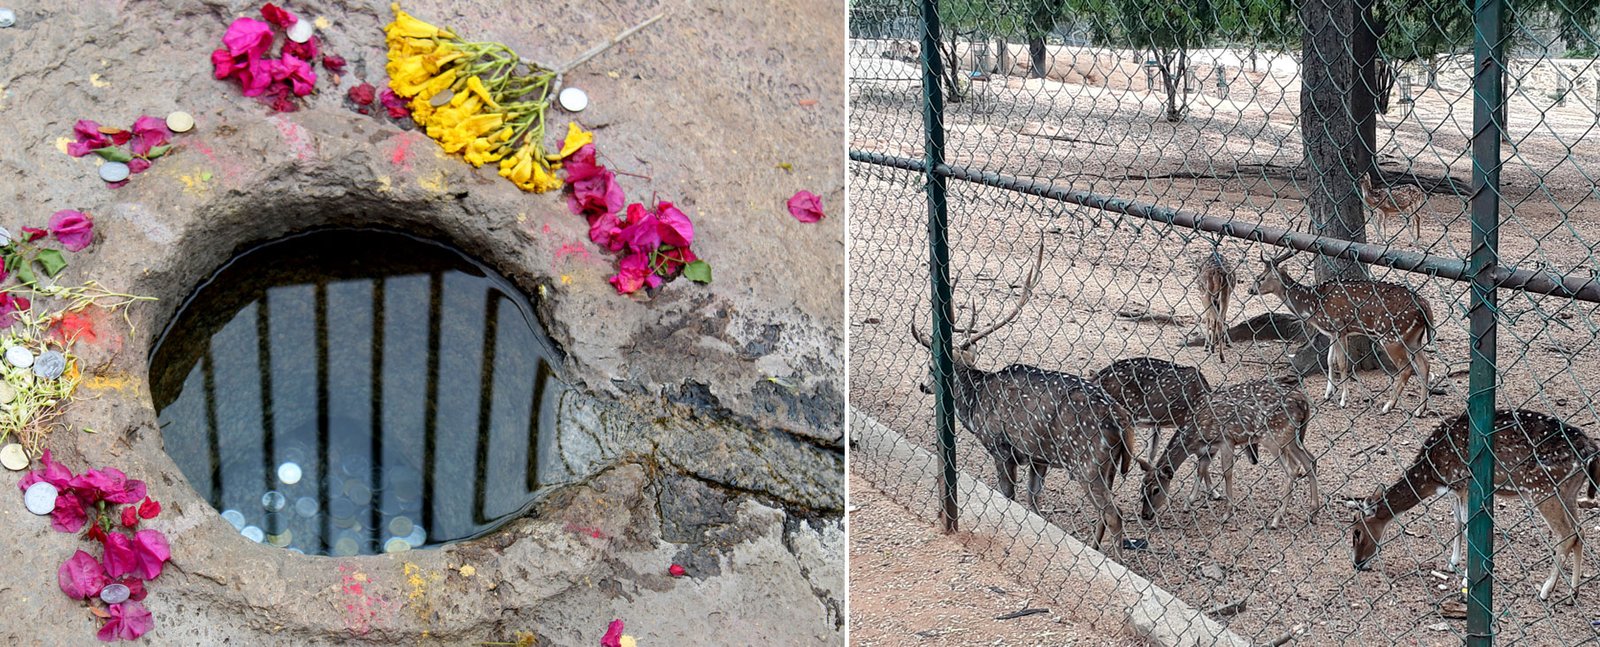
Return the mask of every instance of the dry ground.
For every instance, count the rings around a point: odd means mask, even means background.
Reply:
[[[1297,489],[1283,530],[1263,529],[1286,484],[1273,458],[1237,469],[1244,502],[1226,524],[1213,503],[1188,511],[1182,500],[1151,525],[1137,519],[1137,472],[1116,487],[1131,536],[1149,538],[1151,550],[1121,557],[1129,566],[1201,609],[1246,598],[1248,611],[1225,621],[1258,643],[1304,625],[1302,644],[1359,643],[1460,644],[1464,623],[1442,617],[1438,606],[1457,597],[1455,576],[1443,579],[1452,531],[1448,501],[1437,498],[1402,516],[1391,529],[1372,573],[1350,568],[1350,510],[1341,503],[1393,481],[1413,458],[1418,443],[1441,419],[1465,408],[1468,343],[1463,284],[1374,267],[1379,278],[1409,284],[1432,303],[1439,337],[1428,347],[1440,393],[1432,397],[1436,415],[1415,419],[1404,411],[1376,414],[1393,381],[1381,372],[1360,373],[1348,408],[1318,403],[1306,443],[1318,460],[1323,492],[1320,523],[1308,525],[1305,488]],[[1159,120],[1162,99],[1104,73],[1090,85],[1017,79],[975,84],[979,96],[950,108],[947,159],[984,169],[1243,221],[1304,228],[1303,181],[1287,173],[1302,157],[1295,125],[1299,84],[1277,73],[1234,88],[1231,101],[1202,96],[1180,125]],[[1114,312],[1130,304],[1182,316],[1196,315],[1198,299],[1190,290],[1194,264],[1213,249],[1209,238],[978,185],[953,182],[950,199],[952,267],[963,279],[956,288],[959,320],[975,305],[981,322],[1009,309],[1031,250],[1044,239],[1044,279],[1015,323],[976,346],[984,369],[1023,363],[1087,374],[1120,357],[1150,355],[1201,367],[1214,385],[1285,372],[1287,347],[1276,341],[1230,347],[1226,363],[1180,343],[1194,327],[1120,321]],[[851,403],[932,449],[931,398],[917,390],[927,373],[926,353],[906,332],[913,315],[926,322],[925,206],[917,176],[857,163],[850,170]],[[1600,149],[1588,108],[1533,105],[1539,98],[1513,101],[1501,245],[1505,264],[1590,275],[1600,231],[1589,178],[1600,172]],[[1600,433],[1594,341],[1600,318],[1594,304],[1503,292],[1498,404],[1550,412]],[[1600,562],[1592,549],[1584,561],[1588,576],[1575,606],[1540,602],[1533,595],[1552,564],[1548,530],[1524,502],[1503,499],[1497,507],[1496,599],[1502,639],[1537,645],[1590,644],[1600,636]],[[1411,110],[1399,109],[1384,119],[1380,139],[1386,172],[1431,181],[1469,178],[1470,99],[1447,89],[1425,93]],[[919,91],[913,82],[853,82],[851,148],[917,157],[921,154]],[[1421,239],[1389,229],[1396,247],[1461,258],[1469,247],[1465,196],[1440,190],[1423,207]],[[1230,322],[1283,308],[1276,298],[1246,296],[1258,250],[1232,239],[1221,245],[1239,275]],[[1058,474],[1046,483],[1048,517],[1083,538],[1089,524],[1083,491]],[[960,467],[993,483],[989,458],[963,431],[958,438]],[[1600,536],[1600,510],[1581,511],[1590,542]],[[877,480],[898,478],[895,466],[859,464]],[[881,60],[870,63],[877,76],[903,69]],[[1326,381],[1312,376],[1305,386],[1318,400]],[[1401,402],[1414,405],[1422,392],[1414,380]],[[1303,257],[1289,264],[1293,273],[1310,280]],[[1187,464],[1174,481],[1186,489],[1193,480]]]
[[[1146,644],[1115,629],[1104,629],[1054,612],[1004,620],[995,618],[1025,608],[1049,608],[1059,606],[1011,578],[999,573],[997,567],[953,538],[943,535],[930,523],[918,519],[858,474],[850,475],[851,511],[848,516],[851,539],[850,644],[865,647],[877,645],[1026,645],[1137,646]]]

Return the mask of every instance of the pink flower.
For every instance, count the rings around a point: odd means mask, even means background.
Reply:
[[[134,136],[131,147],[133,153],[138,156],[147,155],[152,148],[166,144],[172,134],[165,124],[164,120],[149,116],[141,116],[135,122],[132,128]]]
[[[682,577],[686,575],[686,570],[683,566],[676,564],[671,564],[668,570],[669,574],[674,577]]]
[[[659,252],[657,259],[659,266],[658,274],[664,277],[670,278],[674,277],[688,264],[699,260],[696,254],[688,247],[681,248],[667,248]]]
[[[801,222],[806,223],[815,223],[824,218],[820,197],[806,190],[800,190],[786,202],[791,215]]]
[[[20,229],[26,234],[25,239],[28,242],[33,242],[45,237],[49,233],[45,230],[28,226],[24,226]]]
[[[567,172],[566,182],[570,184],[595,177],[604,171],[606,167],[596,164],[596,150],[593,144],[586,144],[577,150],[564,161],[564,167]]]
[[[230,24],[223,37],[223,41],[230,54],[235,57],[246,56],[252,63],[264,56],[270,49],[274,38],[271,27],[266,23],[247,17],[240,17]]]
[[[77,140],[68,144],[68,154],[74,157],[82,157],[89,154],[95,149],[104,147],[113,144],[105,135],[99,131],[100,125],[94,121],[84,120],[78,120],[74,127],[74,134]]]
[[[214,78],[219,80],[227,78],[248,66],[248,62],[236,59],[227,49],[217,49],[212,52],[211,56]]]
[[[118,469],[108,467],[100,470],[90,470],[73,479],[72,488],[79,491],[91,504],[102,499],[110,503],[123,504],[136,502],[146,497],[146,487],[143,481],[130,479]]]
[[[261,10],[261,14],[266,21],[282,29],[287,29],[293,26],[299,20],[295,15],[271,3],[266,3]]]
[[[107,573],[112,577],[121,577],[127,574],[136,572],[138,561],[133,541],[128,535],[115,531],[107,534],[104,540],[104,562]]]
[[[325,54],[322,59],[322,64],[324,68],[332,72],[337,73],[342,72],[347,65],[347,60],[340,56],[332,54]]]
[[[0,293],[0,329],[6,328],[13,324],[18,318],[18,312],[28,310],[31,305],[30,301],[24,297],[17,296],[10,293]],[[24,487],[32,484],[23,479]],[[57,484],[58,489],[65,489],[66,486]]]
[[[396,119],[406,118],[412,116],[407,100],[397,95],[390,88],[384,88],[379,97],[382,104],[384,106],[389,117]]]
[[[303,43],[297,43],[293,41],[286,41],[281,50],[282,55],[292,55],[305,61],[309,62],[317,60],[320,56],[318,40],[314,37]]]
[[[161,511],[161,505],[155,499],[146,498],[144,502],[139,505],[138,510],[139,517],[146,520],[155,518]]]
[[[609,625],[606,632],[601,640],[601,647],[620,647],[620,641],[624,627],[623,622],[619,619],[614,619]]]
[[[97,634],[98,639],[105,642],[116,640],[136,640],[153,628],[153,619],[151,613],[139,602],[131,601],[110,605],[107,610],[110,616]]]
[[[131,528],[135,527],[139,523],[138,514],[138,510],[136,506],[130,505],[123,508],[120,515],[121,519],[121,523],[124,527]]]
[[[656,288],[661,284],[662,279],[653,272],[650,266],[649,253],[641,252],[627,256],[619,263],[618,274],[608,280],[620,294],[630,294],[637,291],[642,287]]]
[[[614,252],[622,250],[625,245],[621,237],[622,224],[614,211],[606,211],[590,217],[590,239],[598,245]]]
[[[265,93],[273,80],[274,61],[258,59],[253,59],[237,73],[243,92],[243,96],[252,97],[260,96]]]
[[[97,596],[110,581],[102,565],[88,553],[79,549],[58,569],[58,583],[61,590],[70,598],[82,600]]]
[[[661,226],[657,216],[646,210],[642,204],[635,203],[628,205],[626,215],[626,225],[621,232],[621,238],[631,251],[643,253],[647,253],[659,247],[662,241],[661,234]]]
[[[306,61],[286,52],[281,59],[275,62],[272,73],[273,81],[289,81],[295,96],[304,96],[311,93],[317,76],[312,68]]]
[[[53,460],[50,449],[45,449],[39,461],[43,469],[30,472],[19,481],[19,488],[24,491],[33,484],[41,481],[50,483],[62,491],[68,489],[74,476],[70,470],[60,463]],[[0,295],[1,298],[10,295]]]
[[[137,532],[134,537],[135,553],[137,559],[138,571],[145,580],[152,580],[160,576],[163,569],[163,564],[171,558],[170,549],[166,538],[160,531],[152,529],[144,529]]]
[[[57,498],[56,505],[52,513],[52,521],[51,528],[59,532],[76,533],[88,522],[88,513],[80,497],[70,490],[63,490]]]
[[[150,160],[142,158],[135,158],[126,163],[128,164],[131,174],[136,174],[141,173],[149,169],[152,165]]]
[[[370,83],[363,83],[352,87],[347,92],[347,98],[359,106],[366,106],[371,105],[376,98],[376,89]]]
[[[672,202],[660,201],[657,207],[657,215],[660,225],[659,229],[660,239],[664,243],[678,247],[687,247],[692,244],[694,233],[693,226],[688,216],[674,206]]]
[[[54,213],[48,223],[49,230],[67,251],[76,252],[85,248],[92,242],[93,234],[93,221],[87,214],[73,210],[62,210]],[[146,159],[144,168],[148,168],[149,163]]]

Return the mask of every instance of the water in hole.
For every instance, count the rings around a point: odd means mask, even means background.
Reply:
[[[305,553],[347,555],[403,550],[481,535],[526,509],[541,488],[541,443],[550,444],[556,406],[564,388],[551,372],[555,354],[525,298],[508,281],[450,247],[397,233],[363,230],[331,230],[305,234],[259,246],[238,256],[198,289],[181,308],[152,351],[152,390],[167,450],[199,492],[247,537]]]

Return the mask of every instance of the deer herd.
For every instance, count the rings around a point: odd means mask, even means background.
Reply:
[[[994,323],[979,329],[975,306],[970,323],[953,331],[966,337],[952,342],[952,392],[956,417],[994,459],[1001,493],[1015,501],[1019,467],[1028,467],[1028,505],[1037,513],[1047,470],[1062,468],[1083,487],[1097,515],[1094,544],[1098,549],[1109,530],[1117,550],[1123,549],[1123,516],[1113,494],[1115,481],[1141,466],[1140,517],[1150,521],[1167,505],[1178,468],[1192,457],[1197,481],[1188,501],[1200,493],[1224,501],[1226,520],[1235,508],[1234,473],[1236,448],[1253,464],[1263,450],[1281,465],[1289,482],[1266,526],[1279,528],[1301,478],[1307,482],[1307,523],[1315,523],[1322,506],[1315,457],[1306,447],[1307,427],[1315,410],[1296,377],[1266,378],[1213,386],[1199,369],[1152,357],[1121,358],[1088,378],[1018,363],[992,372],[979,368],[973,349],[978,341],[1011,323],[1029,300],[1041,277],[1044,252],[1042,240],[1015,304]],[[1398,403],[1412,374],[1421,377],[1421,400],[1412,413],[1420,416],[1427,410],[1430,374],[1425,346],[1434,339],[1436,321],[1427,300],[1406,286],[1370,280],[1335,279],[1304,286],[1284,271],[1285,256],[1261,258],[1264,268],[1249,287],[1250,295],[1275,295],[1308,329],[1329,339],[1326,400],[1339,390],[1339,407],[1345,407],[1351,370],[1347,349],[1354,336],[1370,337],[1399,372],[1396,386],[1379,414],[1387,414]],[[1525,497],[1547,522],[1554,542],[1554,563],[1538,597],[1547,600],[1566,563],[1573,603],[1582,574],[1582,529],[1577,517],[1580,492],[1594,500],[1600,476],[1600,446],[1578,428],[1549,415],[1525,410],[1498,410],[1494,415],[1495,490],[1498,495]],[[1411,465],[1399,479],[1356,504],[1352,548],[1355,568],[1366,571],[1376,554],[1385,528],[1396,516],[1441,493],[1454,493],[1457,531],[1449,566],[1461,565],[1468,488],[1467,416],[1464,412],[1444,421],[1426,438]],[[1222,355],[1226,316],[1236,280],[1226,259],[1215,251],[1198,265],[1196,279],[1208,349]],[[1150,427],[1145,459],[1134,450],[1136,427]],[[1224,483],[1220,497],[1215,493],[1210,467],[1216,461]],[[912,323],[913,338],[930,349],[932,340]],[[1174,429],[1162,451],[1156,452],[1162,427]]]

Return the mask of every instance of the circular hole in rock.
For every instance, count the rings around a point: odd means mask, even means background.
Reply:
[[[526,298],[503,277],[449,246],[403,234],[372,230],[321,230],[263,244],[238,255],[206,281],[183,304],[151,351],[151,388],[167,450],[199,493],[249,538],[305,553],[340,555],[366,554],[436,545],[485,534],[529,508],[542,487],[537,453],[553,432],[554,410],[564,388],[551,370],[557,356]]]

